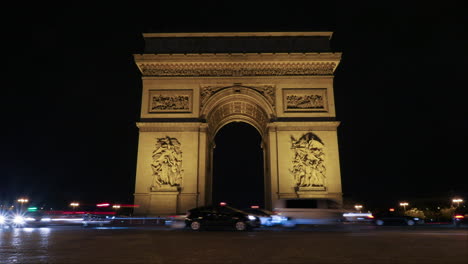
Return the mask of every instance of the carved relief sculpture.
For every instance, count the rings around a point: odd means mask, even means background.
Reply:
[[[257,86],[243,85],[239,87],[248,88],[254,90],[261,94],[271,105],[274,109],[275,105],[275,92],[276,90],[274,85],[265,85]],[[200,89],[200,106],[203,107],[206,103],[210,97],[219,91],[233,86],[201,86]]]
[[[324,161],[325,160],[324,145],[321,139],[313,133],[309,132],[297,139],[291,136],[291,148],[294,152],[292,164],[293,164],[292,168],[290,171],[293,175],[296,188],[297,187],[323,187],[324,190],[326,183],[326,169]]]
[[[326,89],[309,88],[311,89],[284,89],[283,92],[284,96],[283,100],[284,104],[284,111],[294,111],[298,112],[311,111],[327,111]]]
[[[149,113],[160,112],[191,112],[192,90],[151,90],[149,96],[150,101],[149,104]]]
[[[182,168],[182,158],[181,143],[176,139],[167,136],[163,138],[158,138],[152,156],[153,161],[151,165],[153,173],[153,179],[152,188],[171,187],[180,187],[182,180],[183,169]]]

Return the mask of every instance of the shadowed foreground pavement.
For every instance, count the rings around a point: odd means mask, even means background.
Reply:
[[[197,232],[159,228],[91,228],[69,227],[31,228],[0,230],[0,263],[114,263],[238,263],[396,263],[468,263],[468,229],[464,229],[424,227],[392,227],[354,226],[344,228],[315,228],[290,230],[257,230],[250,232],[213,231]]]

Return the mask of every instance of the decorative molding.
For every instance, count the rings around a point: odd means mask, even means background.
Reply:
[[[207,119],[208,124],[214,126],[210,129],[216,129],[222,121],[230,117],[240,116],[247,116],[251,120],[258,125],[258,129],[260,129],[262,133],[268,122],[267,114],[264,112],[262,108],[255,104],[247,101],[230,101],[232,102],[225,103],[212,110]]]
[[[202,131],[200,132],[205,132],[207,128],[207,123],[185,123],[163,122],[165,123],[159,122],[137,122],[136,124],[140,132],[197,132]]]
[[[340,123],[339,121],[312,121],[308,122],[274,122],[267,124],[268,129],[272,132],[279,131],[312,131],[310,130],[317,131],[336,131]]]
[[[261,76],[323,76],[332,75],[337,65],[335,62],[325,62],[262,62],[246,63],[238,62],[202,63],[171,63],[149,62],[141,62],[137,64],[144,76],[175,77],[183,77],[206,76],[222,77]]]
[[[143,33],[144,38],[161,38],[170,37],[168,38],[180,37],[184,38],[189,37],[283,37],[288,36],[286,37],[313,36],[325,36],[331,38],[333,32],[325,31],[320,31],[316,32],[219,32],[213,33],[209,32],[191,33]]]
[[[239,89],[246,88],[251,89],[256,91],[264,97],[270,104],[274,110],[275,106],[276,89],[275,85],[267,84],[269,85],[248,85],[241,84],[237,85],[224,85],[226,86],[220,85],[215,86],[209,85],[200,85],[200,108],[202,108],[207,102],[211,96],[222,90],[230,88],[234,88],[238,87]]]

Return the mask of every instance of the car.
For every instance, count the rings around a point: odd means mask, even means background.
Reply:
[[[408,216],[403,214],[402,212],[392,211],[387,211],[385,212],[378,212],[373,214],[374,218],[374,224],[378,226],[389,225],[404,225],[413,226],[419,224],[423,224],[424,220],[417,217]]]
[[[345,212],[347,213],[343,213],[344,221],[354,223],[369,223],[374,221],[374,216],[369,212],[365,213],[357,212]]]
[[[229,206],[223,203],[219,205],[199,207],[188,210],[185,221],[186,222],[186,226],[195,231],[199,231],[206,228],[219,227],[226,227],[233,228],[238,231],[245,231],[253,228],[260,227],[260,219],[253,215],[238,209]]]
[[[468,208],[463,208],[459,209],[456,209],[452,218],[452,221],[455,226],[458,227],[462,225],[467,225],[468,223]]]
[[[41,227],[49,225],[51,218],[42,211],[32,212],[27,212],[19,211],[15,212],[11,211],[7,211],[9,212],[4,212],[0,214],[0,226],[3,228],[7,228],[11,227],[15,228],[20,227]]]
[[[103,227],[101,226],[113,224],[115,217],[115,216],[103,214],[86,214],[83,218],[82,222],[82,226],[85,227],[91,226],[93,225]]]
[[[259,218],[262,226],[275,226],[279,225],[287,227],[294,226],[295,224],[292,220],[292,219],[281,215],[275,212],[270,211],[266,209],[260,208],[257,206],[251,206],[251,208],[247,208],[242,210]]]
[[[290,218],[293,223],[300,225],[337,225],[342,224],[344,220],[343,215],[344,211],[339,202],[332,199],[322,198],[306,198],[304,199],[281,199],[276,201],[273,211],[278,213],[279,215]]]

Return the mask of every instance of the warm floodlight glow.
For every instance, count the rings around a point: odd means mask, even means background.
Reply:
[[[404,206],[403,207],[406,212],[406,206],[407,206],[410,204],[406,202],[400,202],[400,206]]]
[[[454,198],[452,201],[452,202],[457,204],[457,208],[460,204],[461,202],[462,204],[463,200],[459,198]]]
[[[354,206],[356,210],[360,210],[364,207],[363,206],[358,204]]]

